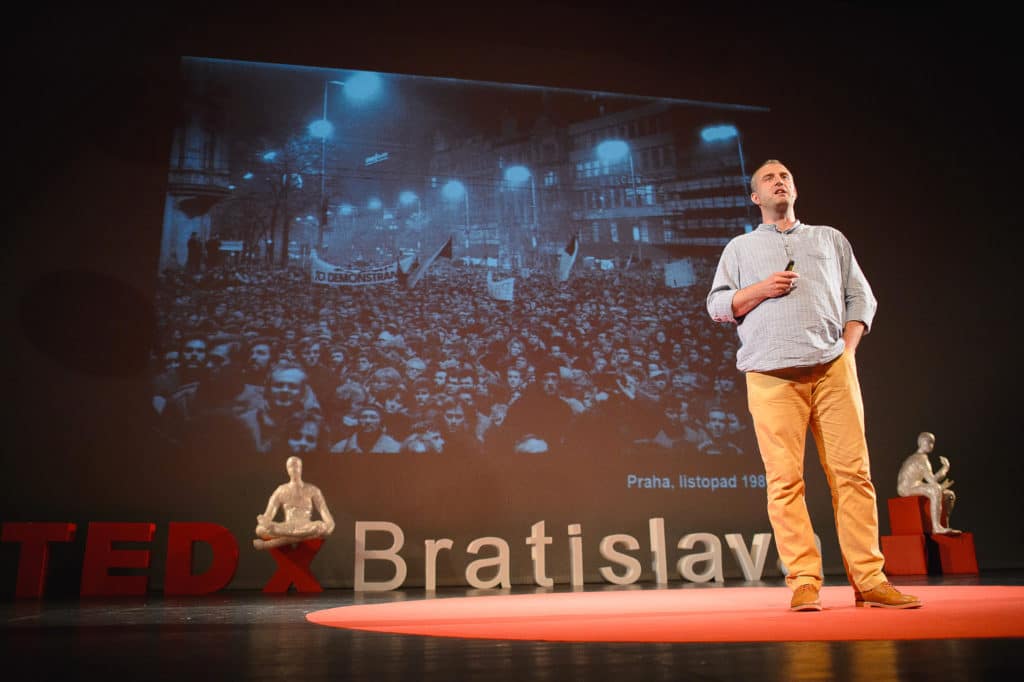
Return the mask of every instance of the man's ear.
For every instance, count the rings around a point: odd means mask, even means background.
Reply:
[[[759,206],[760,204],[759,196],[756,192],[752,192],[750,196],[751,200],[754,204]]]

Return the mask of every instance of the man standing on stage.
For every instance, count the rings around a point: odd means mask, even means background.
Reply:
[[[833,227],[802,224],[795,216],[796,187],[791,172],[780,162],[772,159],[759,166],[751,177],[752,201],[761,209],[762,223],[756,230],[733,238],[723,250],[706,304],[712,319],[736,324],[740,340],[736,367],[746,374],[748,401],[767,478],[767,509],[780,558],[787,568],[786,583],[793,591],[791,610],[819,611],[823,570],[806,504],[803,472],[805,433],[810,426],[831,491],[840,548],[857,607],[915,608],[922,605],[918,598],[900,593],[883,574],[884,556],[880,553],[875,489],[871,480],[862,401],[854,355],[862,336],[868,332],[878,304],[845,236]]]

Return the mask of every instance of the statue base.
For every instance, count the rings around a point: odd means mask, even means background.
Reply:
[[[884,570],[887,574],[896,575],[925,575],[929,574],[928,557],[925,537],[922,533],[914,535],[889,535],[881,537],[881,547],[885,560]]]
[[[896,536],[905,535],[918,535],[932,532],[932,528],[928,497],[915,495],[913,496],[888,498],[888,507],[891,533]]]
[[[976,558],[973,534],[969,532],[964,532],[958,535],[951,535],[931,534],[928,538],[928,545],[938,553],[942,574],[978,574],[979,570]]]
[[[932,533],[928,498],[921,496],[888,498],[891,535],[881,536],[881,548],[886,560],[884,569],[888,574],[899,575],[955,574],[979,574],[972,532],[964,532],[954,535]]]

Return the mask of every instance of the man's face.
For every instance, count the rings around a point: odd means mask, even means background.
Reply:
[[[170,351],[164,354],[164,366],[165,370],[172,370],[176,369],[181,365],[179,351]]]
[[[215,372],[231,364],[230,351],[230,346],[227,344],[220,344],[211,349],[207,354],[207,360],[206,367]]]
[[[559,375],[555,372],[546,372],[542,378],[542,388],[545,394],[550,395],[556,395],[558,391]]]
[[[249,359],[249,365],[253,370],[262,371],[266,369],[269,365],[271,357],[271,351],[269,345],[265,344],[257,344],[251,348]]]
[[[343,364],[345,356],[343,352],[339,350],[334,350],[336,351],[332,351],[330,358],[331,365],[334,367],[339,367]]]
[[[186,342],[183,349],[183,363],[186,368],[191,369],[197,369],[204,366],[206,361],[206,343],[198,339],[194,339]]]
[[[444,387],[447,381],[447,373],[443,371],[437,371],[434,375],[434,381],[435,385],[440,389]]]
[[[508,407],[502,403],[497,403],[492,406],[490,413],[490,418],[493,426],[501,426],[506,418],[508,411]]]
[[[444,447],[445,441],[442,435],[439,431],[432,430],[424,433],[424,439],[430,446],[434,452],[442,452]]]
[[[447,409],[444,414],[445,422],[448,429],[450,431],[461,429],[465,423],[465,415],[461,406],[457,405]]]
[[[288,444],[290,451],[296,454],[300,454],[312,452],[316,448],[318,439],[319,431],[318,425],[314,422],[304,422],[298,431],[290,435],[288,439]]]
[[[755,190],[751,195],[752,202],[757,206],[771,210],[785,210],[793,204],[797,197],[797,193],[793,177],[784,165],[777,163],[769,163],[758,169],[755,176]]]
[[[725,413],[719,410],[711,410],[709,414],[706,426],[711,436],[715,438],[719,438],[725,434],[727,422]]]
[[[292,408],[298,405],[304,383],[304,376],[302,371],[297,369],[282,369],[273,372],[270,387],[271,400],[274,405],[280,408]]]
[[[517,369],[511,368],[506,373],[507,384],[512,390],[517,389],[521,385],[522,381],[521,373]]]
[[[321,352],[321,345],[318,343],[311,343],[302,350],[302,357],[304,364],[308,367],[312,367],[316,365],[320,362]]]
[[[381,422],[380,414],[375,409],[365,409],[360,412],[358,420],[361,430],[365,433],[374,433],[379,431]]]
[[[415,364],[410,363],[406,365],[406,377],[411,381],[413,381],[419,377],[423,372],[423,368]]]
[[[415,391],[414,398],[416,402],[417,406],[421,407],[426,405],[430,398],[430,392],[425,388],[420,388]]]
[[[393,395],[386,399],[384,406],[386,411],[390,413],[397,413],[403,408],[401,397],[397,395]]]
[[[370,363],[369,359],[364,356],[358,359],[357,366],[359,371],[367,371],[370,367]]]
[[[629,352],[624,348],[620,348],[615,351],[615,358],[618,364],[622,365],[628,363],[630,359]]]
[[[391,380],[387,374],[379,372],[373,375],[369,383],[369,388],[375,395],[379,396],[385,393],[391,386]]]
[[[447,382],[445,387],[446,393],[453,396],[458,393],[460,386],[459,377],[452,375],[447,377]]]

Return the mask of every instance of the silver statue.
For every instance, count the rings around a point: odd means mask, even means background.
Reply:
[[[253,540],[254,548],[262,550],[289,544],[294,544],[307,540],[325,537],[333,532],[335,524],[319,487],[302,481],[302,463],[300,457],[292,456],[286,460],[286,469],[290,478],[289,482],[278,486],[270,498],[265,512],[257,516],[258,524],[255,531],[258,538]],[[283,507],[284,521],[279,522],[273,520]],[[320,520],[312,520],[313,510],[319,514]]]
[[[898,472],[897,491],[900,496],[923,496],[928,498],[930,503],[930,513],[933,533],[940,534],[958,535],[962,532],[949,527],[949,518],[956,499],[955,493],[949,489],[953,484],[953,480],[945,478],[949,470],[950,464],[947,458],[940,456],[941,469],[933,473],[929,457],[935,445],[935,436],[928,432],[921,432],[918,437],[918,449],[906,458]]]

